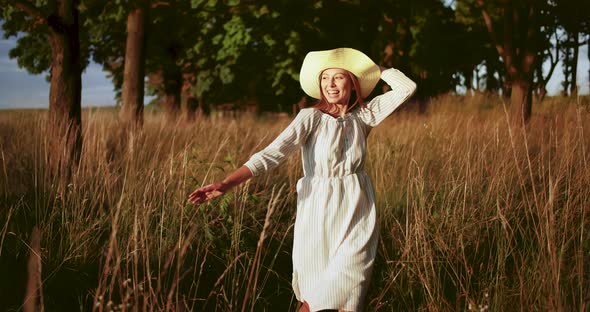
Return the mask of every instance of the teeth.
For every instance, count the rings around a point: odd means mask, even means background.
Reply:
[[[336,94],[339,92],[337,91],[328,91],[328,94]]]

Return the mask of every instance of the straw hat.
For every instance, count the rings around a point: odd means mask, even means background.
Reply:
[[[300,84],[305,93],[314,98],[319,99],[321,96],[319,76],[322,71],[329,68],[341,68],[349,71],[355,75],[360,82],[362,99],[367,97],[372,91],[380,79],[380,68],[365,54],[357,50],[350,48],[337,48],[337,49],[309,52],[304,59],[300,73]]]

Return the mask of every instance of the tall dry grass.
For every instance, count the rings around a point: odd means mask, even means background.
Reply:
[[[131,138],[117,124],[115,111],[85,111],[83,160],[68,182],[48,176],[44,166],[48,148],[43,131],[44,113],[7,112],[0,114],[1,179],[0,248],[0,308],[19,311],[24,301],[31,232],[38,227],[41,239],[42,293],[45,310],[133,311],[138,310],[249,311],[294,311],[297,304],[290,288],[292,227],[295,216],[295,183],[302,173],[297,155],[266,176],[256,178],[227,195],[197,209],[187,203],[187,195],[196,187],[220,178],[243,163],[254,152],[264,147],[288,124],[289,119],[243,117],[236,119],[201,119],[191,124],[165,124],[161,116],[148,114],[143,132]],[[500,101],[480,95],[469,98],[445,97],[435,100],[425,115],[399,111],[372,132],[369,141],[367,169],[375,184],[381,225],[379,251],[367,300],[367,311],[436,311],[587,310],[590,301],[589,168],[590,137],[588,103],[581,101],[552,100],[538,106],[527,129],[511,128]]]

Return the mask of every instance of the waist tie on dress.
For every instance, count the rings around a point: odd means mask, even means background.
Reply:
[[[343,178],[355,175],[366,175],[366,173],[364,169],[358,169],[358,170],[341,175],[325,176],[327,175],[304,175],[301,179],[307,178],[312,179],[316,179],[314,178],[321,179],[332,179]]]

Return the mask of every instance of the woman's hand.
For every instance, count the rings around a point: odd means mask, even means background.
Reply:
[[[240,168],[233,172],[221,182],[213,183],[197,189],[189,195],[189,201],[197,206],[205,202],[222,195],[232,188],[242,183],[247,180],[253,176],[251,171],[245,166],[240,167]]]
[[[220,196],[226,193],[227,190],[225,184],[218,182],[201,187],[192,192],[189,196],[189,201],[197,206],[203,203],[212,199]]]

